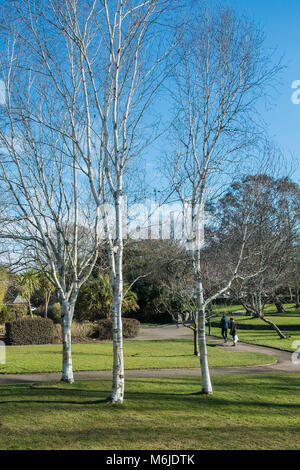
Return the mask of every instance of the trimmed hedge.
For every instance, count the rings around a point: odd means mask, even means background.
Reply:
[[[123,330],[123,338],[133,338],[137,336],[139,332],[140,328],[140,323],[138,320],[131,318],[122,318]],[[98,338],[104,340],[112,340],[113,336],[112,329],[112,320],[110,319],[99,320],[98,334]]]
[[[38,318],[24,318],[16,320],[10,322],[6,322],[5,326],[6,336],[6,343],[9,345],[19,345],[42,344],[46,344],[53,343],[54,331],[54,327],[52,319]]]

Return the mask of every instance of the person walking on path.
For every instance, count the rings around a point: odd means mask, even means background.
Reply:
[[[221,326],[222,336],[224,340],[225,343],[227,343],[228,339],[228,335],[229,321],[226,315],[227,314],[223,314],[223,315],[221,319]]]
[[[233,341],[233,345],[231,346],[237,346],[238,338],[237,333],[237,329],[236,324],[233,318],[230,318],[230,333],[232,337]]]

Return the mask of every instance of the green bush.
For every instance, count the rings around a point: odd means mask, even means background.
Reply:
[[[96,278],[91,278],[81,287],[75,307],[74,319],[80,322],[85,321],[97,322],[102,319],[106,319],[111,317],[113,294],[109,275],[104,274],[104,275],[99,274]],[[139,309],[137,302],[137,295],[129,289],[125,283],[124,286],[124,297],[122,303],[122,316],[126,313],[129,315]]]
[[[3,324],[13,319],[12,314],[8,311],[7,307],[3,307],[0,311],[0,324]]]
[[[61,324],[54,324],[54,338],[55,342],[61,342],[62,340],[62,331]]]
[[[10,322],[6,322],[5,326],[6,336],[6,343],[10,345],[18,345],[41,344],[48,344],[53,342],[54,331],[54,327],[52,319],[46,319],[37,317],[39,318],[24,318],[16,320]]]
[[[170,314],[166,311],[158,311],[155,303],[151,301],[151,302],[145,304],[141,302],[140,310],[134,313],[131,313],[130,316],[135,318],[142,323],[151,323],[164,324],[172,322],[172,318]]]
[[[0,266],[0,308],[1,310],[4,306],[4,301],[8,286],[8,278],[9,276],[7,268],[4,266]]]
[[[140,327],[140,323],[138,320],[131,318],[122,318],[123,330],[123,338],[133,338],[137,336],[139,332]],[[111,340],[113,336],[112,331],[112,319],[104,319],[99,322],[98,336],[100,340]]]
[[[48,309],[48,315],[47,315],[54,323],[59,324],[61,323],[61,306],[59,302],[55,303]]]
[[[8,305],[5,307],[8,313],[11,317],[11,319],[16,320],[22,317],[27,314],[27,306],[23,304],[17,304],[15,305]]]
[[[34,310],[34,312],[37,316],[41,317],[45,317],[45,310],[43,305],[40,305],[39,307]]]
[[[73,321],[71,327],[71,334],[73,339],[79,339],[84,340],[88,338],[98,338],[98,324],[90,322],[84,322],[80,323],[80,322]],[[54,324],[54,338],[56,342],[61,342],[62,338],[62,329],[61,324]]]
[[[39,315],[33,314],[31,315],[33,316],[29,316],[28,314],[24,315],[23,315],[19,318],[17,319],[30,318],[39,318]]]
[[[98,328],[98,327],[97,323],[87,322],[79,322],[73,321],[71,327],[71,333],[73,338],[81,338],[83,339],[97,336]]]

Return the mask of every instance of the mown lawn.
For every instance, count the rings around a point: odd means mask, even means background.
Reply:
[[[265,307],[264,311],[267,313],[281,316],[282,315],[300,317],[300,309],[296,309],[294,308],[295,304],[294,303],[291,303],[287,304],[283,304],[285,311],[286,309],[286,314],[278,314],[276,308],[274,304],[267,304]],[[224,313],[242,312],[242,311],[246,312],[243,306],[239,304],[237,305],[225,305],[219,304],[221,305],[214,305],[212,309],[212,313],[219,314],[226,312]]]
[[[273,375],[263,375],[213,376],[214,395],[210,397],[199,395],[199,379],[195,377],[167,379],[131,379],[126,381],[126,400],[122,406],[113,407],[105,402],[111,388],[111,381],[81,381],[72,385],[52,384],[0,386],[0,449],[149,449],[233,449],[300,449],[300,396],[299,392],[300,378],[299,374],[289,375]]]
[[[246,329],[238,329],[239,340],[254,344],[268,346],[283,350],[294,351],[293,344],[296,341],[300,341],[300,312],[294,309],[292,304],[285,304],[286,313],[278,314],[274,309],[274,305],[267,305],[265,316],[281,328],[287,339],[280,339],[275,331],[268,327],[268,325],[259,319],[253,319],[248,316],[235,315],[231,312],[228,316],[234,316],[238,328],[239,328],[239,325],[256,326],[262,326],[266,329],[260,330]],[[213,327],[212,330],[213,335],[221,337],[221,333],[220,328]],[[213,322],[217,322],[221,319],[217,317],[212,319]]]
[[[125,363],[125,369],[170,368],[194,368],[199,367],[199,358],[193,356],[193,343],[189,340],[171,340],[167,341],[129,341],[124,343]],[[0,373],[15,373],[56,372],[61,371],[61,345],[44,345],[40,346],[12,346],[6,348],[6,365],[0,365]],[[107,343],[77,344],[72,346],[73,365],[75,371],[86,370],[110,370],[112,366],[112,342]],[[275,361],[274,357],[266,354],[228,351],[212,343],[208,344],[210,366],[214,367],[265,364]]]
[[[300,332],[288,330],[284,332],[286,339],[280,339],[277,334],[274,330],[250,330],[238,329],[238,336],[240,341],[248,343],[253,344],[270,347],[282,350],[293,352],[296,350],[293,346],[294,342],[300,341]],[[221,332],[220,328],[212,327],[211,330],[211,334],[214,336],[221,337]],[[298,346],[297,347],[298,350],[300,342]]]
[[[212,313],[216,314],[219,313],[223,313],[225,312],[230,313],[238,311],[245,311],[244,307],[241,305],[230,305],[221,304],[217,305],[213,305],[212,309]]]

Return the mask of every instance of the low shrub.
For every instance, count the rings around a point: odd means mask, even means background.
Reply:
[[[82,338],[80,339],[89,338],[93,338],[98,336],[98,323],[86,322],[81,323],[74,321],[71,326],[71,332],[72,338]],[[61,341],[62,337],[62,328],[60,324],[55,324],[54,327],[54,337],[56,341]]]
[[[58,302],[56,303],[55,303],[51,306],[48,308],[48,312],[47,316],[56,324],[60,324],[61,322],[61,306],[59,302]]]
[[[171,323],[172,319],[171,315],[167,312],[159,312],[153,302],[146,303],[140,302],[140,309],[134,313],[130,313],[128,316],[135,318],[141,323],[151,323],[164,324]],[[126,314],[123,316],[126,317]]]
[[[139,332],[140,328],[140,323],[137,319],[131,318],[124,318],[122,319],[123,327],[123,336],[126,338],[133,338],[137,336]]]
[[[72,324],[71,329],[72,337],[85,338],[92,337],[96,336],[98,328],[97,322],[96,324],[91,322],[84,322],[80,323],[74,321]]]
[[[131,318],[122,318],[123,330],[123,338],[133,338],[137,336],[139,332],[140,328],[140,323],[138,320]],[[106,319],[104,320],[100,320],[98,328],[98,335],[99,339],[106,340],[110,340],[113,338],[112,327],[112,319]]]
[[[9,315],[10,315],[10,319],[8,321],[11,319],[12,320],[16,320],[23,317],[23,316],[27,314],[27,309],[26,305],[22,304],[18,304],[14,305],[7,305],[5,308]]]
[[[26,315],[22,315],[19,319],[28,318],[40,318],[39,315],[33,314],[31,315],[33,316],[29,316],[27,313]]]
[[[53,342],[54,330],[53,323],[51,319],[46,319],[37,317],[39,318],[24,318],[16,320],[10,322],[6,322],[5,326],[6,338],[6,343],[10,345],[18,345],[41,344],[48,344]]]
[[[39,307],[34,310],[34,311],[37,316],[45,318],[45,309],[43,305],[40,305]]]
[[[0,311],[0,324],[4,324],[5,323],[12,320],[13,318],[12,314],[9,311],[7,307],[3,307]]]
[[[55,325],[54,323],[54,340],[57,342],[61,342],[62,338],[62,329],[60,324],[56,323]]]

